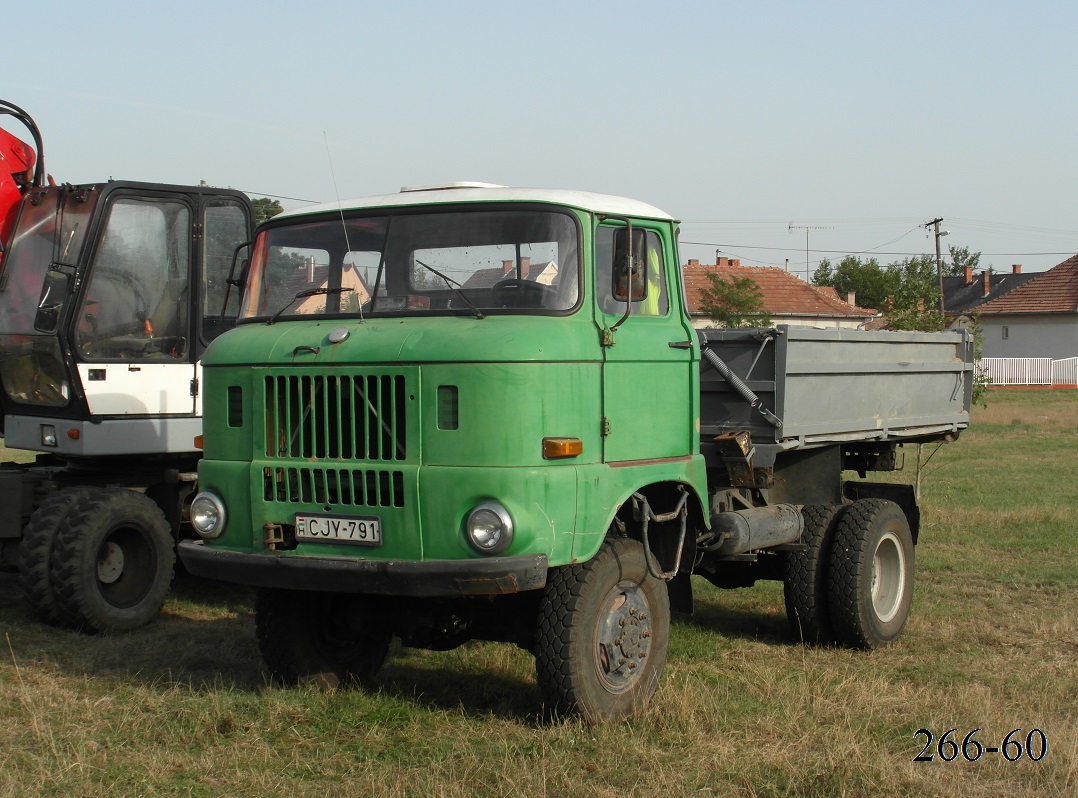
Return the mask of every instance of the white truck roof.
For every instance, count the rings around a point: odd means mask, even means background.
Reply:
[[[328,212],[383,207],[490,202],[535,202],[565,205],[596,213],[666,220],[673,220],[669,214],[653,206],[633,199],[598,193],[574,190],[537,188],[516,188],[484,183],[455,183],[435,186],[405,187],[400,193],[357,198],[310,206],[285,212],[276,217],[302,216]]]

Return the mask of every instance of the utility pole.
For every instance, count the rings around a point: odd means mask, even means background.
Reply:
[[[791,222],[788,226],[788,233],[795,229],[805,230],[806,242],[806,268],[805,281],[810,283],[809,249],[809,230],[824,230],[833,228],[826,226],[816,226],[794,225]]]
[[[940,225],[944,219],[937,217],[923,226],[927,229],[933,227],[935,242],[935,251],[937,274],[939,293],[939,308],[942,314],[944,310],[944,294],[941,255],[940,238],[943,236],[949,235],[949,231],[940,231]]]

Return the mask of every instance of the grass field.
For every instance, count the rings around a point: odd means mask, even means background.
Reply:
[[[161,619],[134,633],[88,637],[35,623],[10,574],[0,576],[0,796],[347,796],[683,796],[1078,796],[1078,391],[995,392],[962,439],[935,452],[924,471],[922,528],[913,614],[897,644],[872,653],[806,648],[791,642],[786,630],[781,585],[770,582],[742,591],[719,591],[699,582],[695,619],[675,623],[664,682],[649,711],[630,722],[598,726],[540,721],[532,659],[507,645],[473,644],[448,653],[394,651],[373,692],[323,693],[268,687],[255,642],[249,592],[180,576]],[[1032,729],[1041,729],[1049,749],[1039,761],[967,749],[971,761],[945,741],[940,755],[940,738],[950,730],[959,747],[968,733],[984,747],[1000,747],[1009,733],[1025,747]],[[928,741],[933,734],[932,762],[914,762]]]

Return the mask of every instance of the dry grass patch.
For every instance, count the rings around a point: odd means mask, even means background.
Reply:
[[[893,647],[869,653],[795,645],[786,631],[781,586],[770,582],[745,591],[719,591],[699,582],[696,618],[675,622],[665,680],[650,710],[626,724],[543,723],[530,655],[508,645],[474,644],[444,654],[395,649],[374,690],[328,694],[269,686],[255,644],[250,592],[181,577],[161,619],[139,632],[88,637],[36,624],[7,574],[0,579],[0,796],[354,796],[746,796],[1058,796],[1078,794],[1078,679],[1078,580],[1077,489],[1070,473],[1078,430],[1078,392],[996,392],[958,443],[941,448],[927,469],[914,611],[906,633]],[[913,763],[925,741],[916,731],[978,733],[982,745],[998,744],[1013,728],[1045,730],[1051,749],[1040,763],[986,754],[976,761]]]

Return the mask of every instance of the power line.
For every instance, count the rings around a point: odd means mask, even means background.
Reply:
[[[804,249],[786,247],[726,244],[711,242],[681,241],[683,245],[705,246],[713,248],[718,247],[724,249],[744,249],[765,250],[785,252],[804,252]],[[837,250],[811,249],[811,253],[827,255],[845,254],[862,254],[870,252],[879,255],[907,257],[918,257],[928,253],[922,252],[891,252],[887,251],[838,249]],[[983,252],[979,253],[984,257],[1061,256],[1074,256],[1073,250],[1063,252],[1005,252],[999,253]]]

